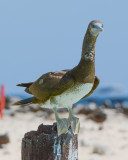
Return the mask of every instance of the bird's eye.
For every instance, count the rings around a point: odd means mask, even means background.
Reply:
[[[95,28],[95,26],[96,25],[92,24],[92,28]]]

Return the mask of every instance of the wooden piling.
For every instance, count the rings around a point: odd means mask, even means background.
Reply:
[[[44,125],[42,124],[39,126],[37,131],[33,131],[26,133],[23,139],[22,140],[22,160],[78,160],[78,139],[77,135],[73,135],[70,129],[68,130],[70,131],[66,134],[64,134],[59,137],[57,135],[57,127],[55,122],[53,125]]]

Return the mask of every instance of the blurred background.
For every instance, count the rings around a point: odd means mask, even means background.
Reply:
[[[95,0],[63,1],[56,0],[52,1],[42,1],[24,0],[20,1],[14,0],[5,0],[0,2],[0,85],[4,84],[5,88],[6,102],[6,108],[4,112],[3,120],[0,120],[0,134],[5,136],[9,141],[8,145],[1,144],[0,154],[1,160],[5,160],[9,159],[15,160],[20,159],[20,147],[21,139],[26,132],[37,128],[39,124],[43,122],[50,123],[54,122],[54,116],[51,111],[44,111],[38,106],[14,107],[12,104],[13,102],[23,98],[29,97],[29,95],[25,93],[23,88],[16,87],[16,84],[23,82],[33,82],[43,74],[50,71],[58,71],[64,69],[70,69],[77,65],[80,59],[83,39],[88,25],[92,20],[101,20],[104,26],[104,32],[99,35],[96,44],[96,74],[101,80],[98,89],[90,97],[75,104],[74,105],[74,111],[82,120],[82,128],[80,134],[80,155],[85,153],[85,157],[80,157],[80,160],[109,160],[113,159],[120,160],[127,160],[128,158],[127,152],[128,148],[128,130],[127,126],[128,118],[128,87],[127,83],[128,79],[127,63],[128,55],[127,51],[128,35],[128,8],[127,10],[128,0],[117,1],[115,0],[111,1]],[[49,119],[48,115],[51,115],[51,122]],[[14,135],[15,128],[17,128]],[[96,123],[98,121],[100,125]],[[114,135],[115,139],[112,138]]]

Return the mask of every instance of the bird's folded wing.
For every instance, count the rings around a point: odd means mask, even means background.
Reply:
[[[83,99],[91,95],[98,86],[100,82],[100,79],[96,76],[95,75],[95,80],[92,88],[90,92],[81,99]]]
[[[29,91],[37,98],[43,101],[47,100],[48,99],[52,96],[58,95],[65,91],[66,90],[74,85],[74,80],[71,76],[68,71],[70,70],[63,70],[65,71],[54,72],[50,72],[43,75],[35,82],[29,87]]]

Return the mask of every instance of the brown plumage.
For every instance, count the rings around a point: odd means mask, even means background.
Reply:
[[[28,83],[23,83],[16,86],[26,87],[25,91],[35,96],[33,97],[28,99],[17,102],[16,104],[35,103],[43,103],[45,102],[52,97],[52,98],[57,95],[59,95],[66,91],[66,90],[75,86],[76,85],[78,85],[87,83],[91,83],[94,85],[93,86],[90,92],[83,97],[80,98],[85,98],[92,94],[95,89],[96,89],[99,83],[99,79],[96,75],[95,77],[95,44],[98,34],[94,36],[91,31],[93,27],[91,26],[94,24],[103,24],[99,21],[92,21],[89,25],[86,33],[84,39],[82,49],[82,54],[81,59],[78,65],[71,70],[64,70],[57,72],[50,72],[43,75],[38,79],[34,82]]]

